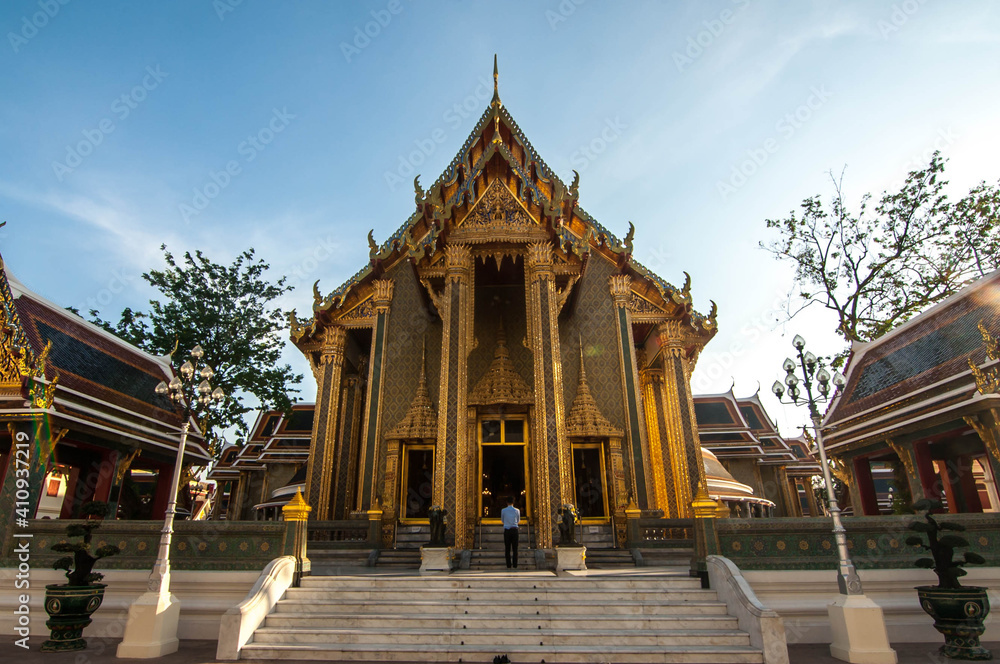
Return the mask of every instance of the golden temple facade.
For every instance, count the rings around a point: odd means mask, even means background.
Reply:
[[[708,316],[693,311],[689,279],[678,289],[632,259],[634,227],[620,240],[578,206],[578,175],[568,187],[537,155],[495,92],[490,104],[446,172],[425,191],[415,179],[415,212],[381,245],[369,234],[369,263],[335,291],[324,294],[316,284],[310,321],[291,316],[293,341],[310,362],[318,387],[305,485],[314,520],[381,517],[384,545],[392,545],[398,524],[425,523],[432,504],[447,509],[449,544],[470,549],[477,525],[497,520],[507,496],[512,496],[534,529],[536,548],[550,548],[557,537],[556,510],[573,503],[585,523],[608,524],[623,538],[625,507],[664,517],[690,517],[696,494],[707,486],[689,378],[700,351],[716,332],[715,306]]]

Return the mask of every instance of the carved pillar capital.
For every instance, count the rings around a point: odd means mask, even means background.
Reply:
[[[675,319],[662,322],[656,327],[660,342],[665,352],[673,356],[688,359],[694,359],[703,344],[689,325],[680,320]]]
[[[553,258],[552,245],[548,242],[536,242],[528,245],[526,259],[527,257],[526,265],[531,275],[531,282],[539,280],[550,280],[554,277],[553,268]]]
[[[374,290],[373,298],[376,314],[387,313],[392,299],[393,293],[394,282],[390,280],[376,280],[372,282]]]
[[[630,296],[631,277],[627,275],[612,275],[609,279],[609,288],[616,307],[627,307]]]
[[[662,370],[658,368],[645,368],[639,372],[640,377],[640,381],[643,386],[650,385],[662,385],[664,378]]]
[[[320,350],[320,366],[325,366],[328,364],[333,364],[339,368],[342,364],[346,343],[346,330],[339,326],[330,326],[324,332],[323,343]]]
[[[472,254],[470,246],[466,244],[453,244],[446,246],[446,268],[449,280],[457,281],[468,277],[472,269]]]

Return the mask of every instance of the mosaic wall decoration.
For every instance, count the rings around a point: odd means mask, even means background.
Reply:
[[[615,427],[625,430],[622,380],[617,337],[615,312],[607,281],[615,269],[600,256],[592,256],[577,286],[576,301],[572,314],[566,319],[560,319],[560,347],[562,356],[564,403],[572,404],[577,392],[579,369],[579,340],[582,335],[587,365],[587,379],[593,396],[600,410]]]
[[[432,401],[437,408],[439,401],[439,378],[441,346],[441,321],[432,317],[423,306],[423,288],[416,278],[408,264],[402,263],[388,272],[386,276],[395,282],[388,323],[382,410],[383,430],[391,428],[404,417],[414,397],[420,370],[422,348],[426,340],[426,373],[428,390]]]
[[[416,392],[423,349],[426,342],[426,370],[427,386],[432,402],[440,412],[438,395],[441,358],[441,322],[430,315],[423,305],[423,288],[405,261],[389,271],[386,276],[395,282],[388,320],[385,361],[382,390],[381,436],[404,418]],[[384,486],[386,455],[385,442],[380,440],[376,484],[380,489]]]
[[[720,554],[729,558],[743,570],[778,570],[835,569],[837,564],[837,550],[829,519],[783,518],[779,519],[720,519],[716,523]],[[905,543],[905,539],[914,533],[906,528],[917,516],[882,516],[878,517],[854,517],[842,519],[847,533],[849,554],[857,569],[889,569],[910,568],[918,557],[923,557],[922,551]],[[948,514],[946,519],[966,525],[967,531],[960,534],[971,543],[967,550],[983,555],[988,566],[1000,566],[1000,514]],[[934,574],[928,570],[928,582],[933,580]]]
[[[216,570],[221,571],[260,570],[271,560],[284,554],[285,522],[269,522],[181,521],[175,523],[171,553],[171,568],[177,570]],[[95,571],[114,569],[152,569],[157,554],[163,523],[158,521],[104,521],[94,533],[92,548],[96,549],[106,544],[116,545],[122,550],[119,555],[99,560]],[[29,530],[34,536],[31,540],[31,563],[34,568],[51,569],[51,564],[64,555],[49,550],[53,544],[66,541],[65,526],[72,521],[62,520],[35,520],[30,522]],[[12,567],[17,565],[11,550],[7,550],[0,562],[0,566]]]

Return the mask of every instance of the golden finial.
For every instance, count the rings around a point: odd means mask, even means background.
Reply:
[[[502,105],[499,97],[498,86],[498,75],[497,56],[495,53],[494,58],[494,94],[491,104],[494,123],[494,133],[491,142],[495,145],[502,144],[502,138],[500,132],[500,125],[499,110]]]
[[[419,380],[419,385],[424,385],[426,381],[425,373],[426,359],[426,334],[422,339],[422,351],[421,366]]]
[[[494,83],[494,89],[493,102],[498,103],[500,102],[498,90],[498,74],[497,53],[494,56],[494,69],[493,73]]]

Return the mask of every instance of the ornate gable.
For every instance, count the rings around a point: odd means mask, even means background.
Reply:
[[[493,180],[472,209],[456,226],[451,235],[453,241],[473,244],[491,242],[495,242],[500,238],[506,241],[521,242],[527,243],[548,240],[548,234],[532,217],[524,206],[500,180]]]
[[[683,288],[676,287],[633,260],[634,225],[621,240],[579,206],[579,173],[568,185],[542,160],[499,98],[496,69],[494,96],[447,169],[426,189],[414,178],[414,211],[393,234],[379,244],[369,232],[369,263],[337,289],[325,295],[314,289],[313,321],[293,321],[293,339],[301,348],[308,348],[319,330],[368,298],[367,284],[403,261],[410,261],[423,283],[444,279],[443,250],[446,245],[463,244],[476,246],[476,255],[493,256],[498,262],[504,249],[519,253],[521,244],[540,242],[552,244],[556,275],[563,279],[579,276],[592,256],[613,264],[617,273],[630,276],[635,296],[629,306],[635,322],[652,324],[673,318],[689,322],[705,342],[716,333],[714,315],[705,316],[693,311],[688,279]],[[434,302],[436,294],[429,289],[429,302]]]
[[[37,356],[34,351],[20,319],[7,276],[2,257],[0,257],[0,395],[9,396],[23,396],[26,391],[33,408],[49,409],[52,405],[59,376],[55,375],[51,381],[46,382],[46,365],[52,345],[50,340]]]

